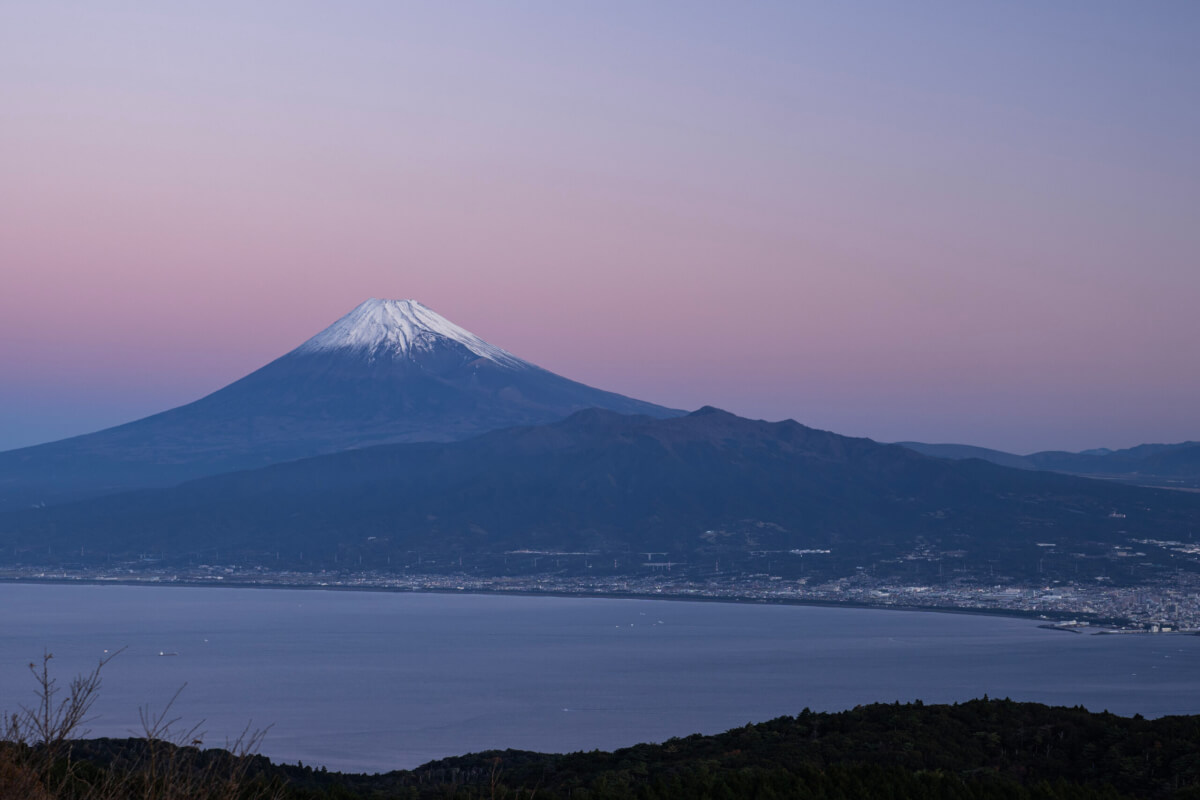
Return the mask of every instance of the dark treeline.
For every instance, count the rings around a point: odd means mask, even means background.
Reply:
[[[1068,708],[986,699],[951,705],[869,705],[838,713],[803,712],[709,736],[697,735],[613,751],[558,755],[516,751],[493,751],[433,761],[414,770],[374,775],[339,774],[309,767],[273,765],[259,756],[249,771],[257,782],[285,786],[281,795],[298,800],[370,798],[570,798],[574,800],[700,798],[818,798],[830,800],[945,798],[991,799],[1050,798],[1200,798],[1200,717],[1132,718]],[[126,744],[100,740],[77,746],[75,755],[101,763]]]

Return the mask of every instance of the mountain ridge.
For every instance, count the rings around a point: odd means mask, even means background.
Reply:
[[[1023,456],[987,448],[958,444],[934,444],[918,442],[899,442],[895,443],[929,456],[958,460],[974,458],[1005,466],[1029,470],[1040,470],[1108,479],[1132,484],[1160,486],[1164,488],[1200,489],[1200,442],[1185,441],[1172,444],[1149,443],[1118,450],[1099,448],[1078,452],[1056,451],[1040,451]]]
[[[167,486],[198,477],[388,442],[456,440],[499,428],[550,422],[594,405],[629,413],[670,416],[681,412],[582,384],[544,370],[480,339],[415,301],[368,300],[296,348],[234,382],[191,403],[95,433],[0,453],[0,510],[67,501],[130,489]]]
[[[1200,510],[1200,496],[1109,483],[1051,473],[1010,469],[982,462],[930,458],[905,448],[809,428],[794,421],[749,420],[713,409],[667,419],[588,408],[558,422],[492,431],[467,440],[382,445],[201,479],[171,488],[116,495],[49,509],[0,515],[0,550],[26,559],[48,545],[81,560],[149,552],[171,559],[200,558],[214,550],[248,563],[306,564],[309,569],[357,559],[367,568],[398,568],[418,552],[445,563],[465,557],[472,569],[503,570],[522,558],[505,554],[537,551],[602,554],[629,567],[632,552],[657,551],[690,565],[774,563],[774,569],[847,575],[868,567],[905,572],[930,559],[985,573],[995,567],[1026,578],[1077,577],[1081,567],[1098,577],[1134,562],[1116,558],[1130,548],[1151,549],[1143,540],[1188,539]],[[1161,561],[1185,568],[1184,560],[1164,552]]]

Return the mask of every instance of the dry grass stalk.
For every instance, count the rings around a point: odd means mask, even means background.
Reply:
[[[138,709],[142,732],[135,746],[98,764],[76,758],[74,743],[88,735],[89,714],[99,694],[102,668],[121,651],[105,656],[91,672],[74,678],[64,690],[50,672],[51,652],[44,653],[40,664],[28,665],[34,677],[36,703],[4,717],[0,740],[0,797],[34,800],[275,800],[283,795],[278,781],[256,780],[249,772],[267,729],[246,729],[222,750],[200,750],[204,738],[199,724],[184,729],[170,712],[183,687],[177,692],[160,712],[154,714],[148,706]]]

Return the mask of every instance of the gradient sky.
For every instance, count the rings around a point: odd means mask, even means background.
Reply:
[[[621,2],[70,3],[8,1],[0,9],[0,449],[22,446],[127,421],[205,395],[292,348],[368,297],[416,298],[489,341],[573,379],[679,408],[713,404],[747,416],[784,419],[882,440],[960,441],[1022,452],[1200,439],[1200,46],[1200,2],[1173,2]]]

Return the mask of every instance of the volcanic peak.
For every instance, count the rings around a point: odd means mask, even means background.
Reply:
[[[432,351],[449,343],[456,343],[478,356],[510,369],[530,369],[532,365],[508,352],[485,341],[441,316],[416,300],[385,300],[372,298],[364,302],[327,328],[298,347],[292,353],[300,355],[344,351],[362,352],[372,358],[382,355],[394,357],[409,357],[417,353]]]

